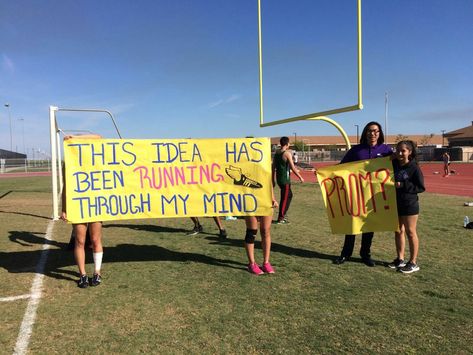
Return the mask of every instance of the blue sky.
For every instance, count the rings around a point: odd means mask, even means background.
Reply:
[[[123,138],[186,138],[300,135],[335,135],[339,133],[331,126],[321,122],[299,122],[264,128],[259,128],[259,98],[257,36],[257,0],[180,0],[126,1],[17,0],[0,2],[0,148],[10,149],[9,113],[4,104],[9,102],[12,121],[13,150],[34,149],[49,151],[48,106],[79,108],[104,108],[114,113]],[[363,110],[331,116],[350,134],[356,134],[355,124],[362,126],[368,121],[377,120],[384,124],[384,93],[389,92],[388,133],[393,134],[439,134],[470,125],[473,117],[473,0],[363,0]],[[355,104],[357,100],[356,65],[356,0],[351,0],[262,0],[265,122]],[[62,129],[89,130],[115,138],[111,121],[103,114],[76,114],[60,113],[57,118]]]

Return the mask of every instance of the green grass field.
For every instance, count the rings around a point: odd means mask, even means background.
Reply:
[[[31,354],[58,353],[206,353],[266,354],[281,353],[376,353],[465,354],[473,352],[473,231],[463,229],[463,217],[469,209],[463,206],[463,198],[425,193],[421,195],[421,213],[418,228],[420,240],[419,273],[404,275],[383,266],[395,257],[393,233],[376,233],[372,249],[378,267],[368,268],[358,259],[340,266],[332,265],[332,259],[339,254],[344,237],[330,232],[319,188],[316,184],[294,184],[294,198],[289,215],[291,225],[274,225],[272,229],[272,262],[277,274],[255,277],[246,272],[246,258],[242,243],[245,227],[242,220],[224,222],[230,237],[226,242],[218,242],[216,227],[211,218],[201,220],[205,233],[191,237],[184,234],[193,227],[190,219],[119,221],[104,224],[104,247],[103,284],[97,288],[80,289],[76,287],[77,272],[72,253],[64,250],[72,228],[63,222],[55,222],[51,242],[44,239],[51,212],[50,178],[0,179],[0,299],[29,293],[44,242],[50,245],[43,284],[43,290],[28,347]],[[12,354],[29,299],[0,302],[0,353]],[[261,249],[256,249],[257,258],[261,262]],[[93,267],[89,259],[88,271]]]

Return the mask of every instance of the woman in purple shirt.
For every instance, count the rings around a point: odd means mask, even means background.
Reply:
[[[384,136],[381,125],[378,123],[373,121],[368,123],[364,128],[360,139],[360,143],[349,150],[341,161],[341,163],[345,163],[382,157],[391,155],[393,151],[388,145],[384,144]],[[376,265],[371,258],[371,254],[370,250],[374,233],[372,232],[364,232],[362,235],[360,254],[362,260],[366,265],[372,267]],[[355,235],[346,235],[341,255],[334,260],[334,263],[338,265],[342,264],[350,258],[353,252],[355,240]]]

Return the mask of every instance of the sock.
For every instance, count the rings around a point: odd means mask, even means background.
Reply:
[[[93,257],[95,269],[95,273],[100,274],[101,267],[103,255],[103,252],[96,252],[98,253],[93,253]]]

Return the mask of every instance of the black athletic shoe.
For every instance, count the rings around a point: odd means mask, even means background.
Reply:
[[[78,283],[78,287],[81,288],[87,288],[89,285],[89,281],[87,275],[83,274],[85,275],[81,275],[79,280]]]
[[[94,273],[90,283],[92,287],[93,286],[97,286],[101,284],[101,275]]]
[[[397,258],[396,258],[389,264],[388,265],[389,268],[396,269],[401,268],[405,266],[406,266],[406,262],[404,260]]]
[[[342,264],[346,262],[344,261],[348,261],[349,257],[340,256],[338,257],[334,260],[333,259],[333,263],[337,265],[341,265]]]
[[[219,239],[226,239],[227,237],[227,233],[225,229],[223,229],[219,231]]]
[[[203,232],[203,228],[202,225],[198,224],[200,225],[195,226],[191,232],[187,233],[187,235],[191,236],[196,235]]]
[[[419,271],[419,269],[420,269],[418,265],[411,262],[408,262],[405,266],[399,269],[402,273],[408,274]]]
[[[369,257],[363,257],[362,260],[364,264],[370,267],[374,267],[376,265],[374,261]]]

